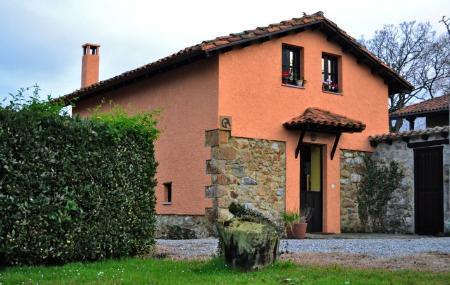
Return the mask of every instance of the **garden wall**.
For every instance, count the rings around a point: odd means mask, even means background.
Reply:
[[[358,188],[363,174],[364,158],[369,155],[375,160],[380,163],[386,165],[393,161],[397,162],[403,171],[404,177],[399,188],[394,191],[392,198],[388,204],[385,222],[386,232],[399,233],[415,233],[414,218],[414,149],[407,145],[411,143],[417,143],[438,141],[442,141],[444,135],[448,134],[448,127],[430,129],[420,132],[411,132],[392,137],[390,136],[381,139],[375,143],[375,150],[373,154],[348,150],[341,150],[341,226],[343,232],[359,232],[363,231],[370,232],[373,230],[367,225],[361,224],[358,212]],[[450,161],[450,146],[447,144],[443,144],[444,198],[444,231],[450,234],[450,204],[449,183]]]
[[[156,230],[155,234],[156,238],[168,239],[191,239],[206,238],[214,235],[215,233],[213,225],[213,220],[208,219],[208,215],[203,216],[181,215],[157,215]]]
[[[341,162],[340,163],[340,185],[341,217],[341,232],[360,232],[364,231],[364,227],[361,223],[358,212],[358,203],[357,198],[359,185],[363,174],[364,160],[365,156],[370,156],[370,153],[357,151],[345,150],[341,150],[340,155]]]
[[[413,176],[413,171],[405,160],[409,155],[399,155],[398,149],[402,146],[393,147],[392,153],[383,154],[378,152],[375,154],[346,150],[341,150],[341,224],[342,232],[372,232],[373,230],[369,224],[362,224],[359,217],[358,208],[358,190],[360,186],[361,178],[364,173],[364,158],[368,156],[387,164],[390,160],[381,160],[380,157],[387,157],[399,163],[405,177],[401,183],[401,187],[394,191],[391,199],[388,203],[387,212],[383,224],[387,232],[392,233],[414,233],[413,222],[413,206],[414,192],[411,186],[410,181]]]

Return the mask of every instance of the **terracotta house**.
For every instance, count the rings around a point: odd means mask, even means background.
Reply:
[[[358,43],[331,21],[319,12],[267,26],[216,38],[184,49],[172,55],[98,83],[98,68],[99,46],[91,44],[83,45],[82,88],[63,98],[75,103],[73,112],[86,117],[103,99],[123,106],[130,112],[140,112],[158,109],[162,111],[159,122],[162,133],[156,144],[156,155],[159,162],[158,174],[157,203],[160,236],[184,231],[193,238],[211,235],[211,221],[227,213],[226,208],[233,200],[242,203],[278,220],[282,211],[299,211],[306,208],[313,209],[309,232],[341,233],[341,183],[340,172],[342,151],[373,152],[368,136],[388,132],[388,94],[411,91],[412,86]]]

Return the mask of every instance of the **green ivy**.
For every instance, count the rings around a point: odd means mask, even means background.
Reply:
[[[0,264],[37,264],[62,263],[73,261],[95,260],[114,257],[130,256],[149,252],[154,244],[156,167],[153,142],[157,136],[156,122],[151,114],[140,114],[132,117],[119,110],[112,113],[100,115],[93,119],[72,118],[61,112],[62,106],[57,103],[41,101],[36,97],[20,105],[16,97],[8,105],[0,108]]]
[[[364,162],[363,173],[358,193],[358,211],[361,222],[364,226],[370,223],[371,227],[374,231],[382,232],[386,231],[386,215],[388,203],[391,199],[394,191],[399,188],[404,175],[397,162],[392,161],[387,165],[381,164],[369,157],[366,157]]]

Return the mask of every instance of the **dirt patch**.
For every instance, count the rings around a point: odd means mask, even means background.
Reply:
[[[365,255],[358,255],[338,253],[296,253],[282,254],[280,258],[282,260],[289,260],[299,264],[314,265],[337,265],[354,268],[400,270],[407,269],[417,271],[450,272],[450,254],[438,253],[430,253],[408,256],[388,258]]]

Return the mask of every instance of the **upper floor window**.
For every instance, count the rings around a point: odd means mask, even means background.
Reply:
[[[302,73],[301,68],[301,60],[302,50],[301,48],[287,45],[282,45],[282,83],[284,84],[298,86],[303,86],[304,82]]]
[[[322,79],[323,81],[322,88],[324,91],[339,92],[339,77],[338,70],[339,72],[338,63],[338,58],[335,56],[330,55],[326,54],[322,54]]]

